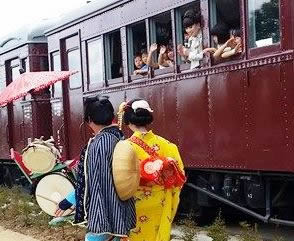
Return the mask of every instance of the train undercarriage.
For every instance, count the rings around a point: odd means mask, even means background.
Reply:
[[[291,194],[294,187],[294,175],[286,173],[244,172],[240,172],[224,170],[187,170],[188,179],[181,196],[181,204],[179,212],[185,215],[193,213],[201,218],[202,214],[201,210],[208,207],[211,208],[223,205],[234,208],[266,223],[272,223],[281,225],[294,226],[294,195]]]

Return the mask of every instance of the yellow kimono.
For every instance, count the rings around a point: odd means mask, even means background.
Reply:
[[[130,241],[169,241],[170,239],[171,228],[172,222],[176,213],[179,202],[180,188],[165,189],[164,186],[155,185],[151,187],[140,186],[135,195],[137,221],[136,228],[131,231],[130,237]],[[171,157],[178,162],[178,166],[183,172],[183,164],[176,145],[173,144],[161,137],[156,135],[150,131],[147,133],[136,132],[132,135],[141,139],[158,153],[160,156]],[[137,144],[131,143],[133,146],[138,156],[139,160],[144,160],[150,156],[140,147]]]

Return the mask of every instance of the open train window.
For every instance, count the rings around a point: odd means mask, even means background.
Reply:
[[[172,31],[171,16],[171,12],[165,12],[150,19],[150,39],[151,45],[149,51],[152,51],[152,45],[157,43],[157,50],[154,46],[153,61],[155,63],[151,64],[156,68],[159,67],[159,70],[155,70],[155,74],[160,74],[168,72],[172,72],[174,68],[173,44]],[[164,51],[165,48],[165,54],[160,54],[161,50]]]
[[[127,39],[128,41],[128,54],[129,72],[131,75],[138,76],[137,79],[146,75],[148,71],[147,62],[147,54],[148,56],[147,49],[146,27],[145,21],[144,21],[131,25],[128,29]],[[133,78],[136,79],[136,77]]]
[[[57,51],[50,54],[51,68],[52,71],[61,71],[61,63],[59,51]],[[52,93],[52,97],[59,98],[57,97],[62,97],[62,81],[58,81],[53,85],[51,89]]]
[[[78,71],[80,72],[71,76],[69,82],[69,86],[71,89],[80,88],[82,84],[80,71],[81,69],[80,51],[77,47],[76,49],[70,49],[67,54],[68,56],[68,70]]]
[[[120,30],[117,30],[111,33],[110,33],[105,36],[105,59],[106,73],[106,77],[108,85],[122,82],[123,71],[122,60],[122,54],[121,37]]]
[[[215,64],[240,58],[241,54],[243,51],[242,44],[242,40],[240,12],[240,0],[210,0],[210,36],[211,42],[210,48],[208,48],[212,60]],[[234,11],[231,10],[234,9]]]
[[[88,71],[88,81],[90,89],[94,88],[101,87],[104,85],[104,66],[103,43],[103,39],[104,38],[100,37],[95,39],[87,41],[87,45]]]
[[[188,10],[192,10],[194,13],[201,12],[200,7],[200,0],[198,0],[191,3],[185,5],[177,9],[176,10],[176,35],[176,39],[177,45],[184,45],[186,48],[188,45],[188,37],[183,26],[183,19],[185,14]],[[187,58],[181,57],[179,54],[178,56],[177,63],[180,65],[180,69],[183,70],[189,69],[190,68],[190,64]]]
[[[248,33],[249,45],[250,48],[256,48],[268,46],[276,44],[280,42],[280,31],[279,8],[279,0],[248,0],[248,18],[249,20],[248,25],[249,29]]]

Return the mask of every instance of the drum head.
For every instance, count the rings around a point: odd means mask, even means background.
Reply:
[[[37,185],[35,194],[37,202],[41,209],[46,213],[52,216],[55,216],[55,213],[58,203],[65,198],[68,194],[74,190],[74,186],[70,180],[70,179],[65,176],[64,174],[60,173],[55,173],[47,175],[41,179]],[[70,211],[66,211],[63,216],[69,215]]]
[[[53,154],[49,148],[39,145],[41,146],[35,147],[31,147],[23,153],[23,162],[26,167],[34,173],[46,173],[52,170],[54,167],[56,163],[57,158],[55,154]]]

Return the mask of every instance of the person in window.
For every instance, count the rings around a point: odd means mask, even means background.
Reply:
[[[141,56],[143,64],[147,66],[148,68],[147,60],[148,62],[148,52],[145,50],[142,51],[142,56]]]
[[[185,58],[190,61],[191,64],[190,69],[198,68],[200,66],[200,62],[203,58],[202,34],[201,27],[201,15],[200,13],[196,13],[192,10],[188,10],[184,15],[183,21],[183,25],[185,30],[189,37],[187,47],[184,47],[182,44],[178,45],[178,51],[179,55]]]
[[[135,70],[134,71],[134,75],[143,75],[147,74],[148,69],[148,65],[147,67],[146,64],[143,63],[142,56],[141,54],[137,54],[134,59]]]
[[[147,60],[147,65],[151,67],[151,68],[158,69],[159,67],[158,63],[154,62],[153,59],[153,54],[157,51],[158,47],[159,46],[155,43],[152,43],[154,44],[150,44],[152,45],[150,46],[148,55]]]
[[[222,58],[226,59],[238,54],[242,53],[242,41],[241,34],[240,30],[231,30],[230,33],[230,38],[226,43],[225,49],[224,50],[221,56]]]
[[[219,22],[211,29],[210,34],[211,32],[211,37],[213,41],[214,47],[204,49],[204,53],[208,53],[212,54],[213,59],[217,61],[220,59],[221,59],[221,55],[222,55],[224,51],[227,51],[231,49],[228,49],[228,47],[229,41],[228,43],[229,38],[229,30],[228,26],[224,23],[223,22]]]
[[[184,168],[177,146],[165,139],[153,133],[152,130],[148,130],[148,126],[153,122],[153,111],[148,102],[142,99],[135,99],[126,103],[122,103],[119,109],[124,111],[123,118],[123,123],[129,127],[133,134],[128,140],[134,149],[140,162],[140,186],[135,194],[137,221],[136,228],[132,230],[129,237],[130,241],[169,241],[172,223],[176,213],[179,202],[181,188],[185,181]],[[168,162],[174,167],[168,168]]]
[[[148,66],[149,66],[155,69],[162,69],[168,67],[173,67],[174,63],[174,58],[173,49],[169,47],[164,46],[164,45],[160,47],[160,49],[157,63],[153,61],[153,54],[157,51],[158,47],[159,46],[155,43],[153,43],[150,47],[148,56],[147,61]]]
[[[169,47],[167,47],[163,45],[163,46],[160,47],[160,50],[158,58],[158,64],[160,69],[162,69],[168,67],[173,67],[174,65],[174,58],[173,49]]]
[[[229,31],[227,26],[223,23],[219,23],[213,27],[211,31],[211,35],[215,44],[216,48],[208,48],[204,49],[204,53],[208,52],[212,54],[213,59],[216,61],[220,61],[221,59],[225,59],[235,55],[242,52],[242,49],[241,44],[242,46],[241,34],[240,30],[231,30],[229,35]]]

